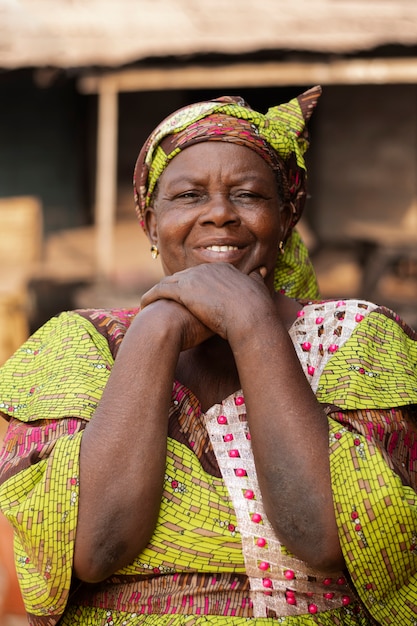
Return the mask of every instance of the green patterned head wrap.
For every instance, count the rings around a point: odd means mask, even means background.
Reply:
[[[292,227],[296,224],[301,215],[306,200],[306,170],[304,155],[309,145],[306,125],[316,105],[322,89],[316,86],[288,102],[269,109],[265,115],[254,110],[240,97],[225,96],[209,101],[196,103],[180,109],[169,116],[153,131],[145,143],[139,155],[134,172],[134,189],[136,209],[141,225],[145,229],[144,217],[160,177],[172,159],[184,149],[197,143],[214,140],[232,142],[248,147],[264,158],[276,174],[283,203],[291,206],[293,218]],[[289,296],[312,299],[318,297],[317,281],[305,247],[297,232],[292,230],[286,242],[284,254],[279,256],[275,274],[275,289]]]

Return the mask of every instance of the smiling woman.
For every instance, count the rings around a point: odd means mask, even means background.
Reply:
[[[228,143],[205,142],[188,147],[177,156],[163,173],[158,184],[158,189],[145,213],[146,230],[152,243],[160,250],[162,263],[165,273],[169,274],[202,263],[223,261],[232,264],[246,274],[265,268],[269,287],[273,285],[273,275],[278,253],[277,241],[285,241],[293,213],[288,205],[283,205],[279,195],[276,176],[264,159],[247,147]],[[185,178],[183,172],[190,172]]]
[[[416,333],[391,312],[367,301],[320,301],[309,257],[294,227],[301,214],[306,196],[305,150],[309,147],[306,125],[322,90],[318,86],[263,115],[251,109],[241,98],[226,97],[185,107],[164,120],[147,139],[136,164],[134,186],[137,212],[154,256],[161,255],[165,276],[145,294],[136,310],[78,310],[53,318],[23,345],[0,371],[0,408],[9,425],[0,461],[0,506],[15,529],[15,559],[29,623],[33,626],[113,625],[180,626],[274,626],[410,624],[417,620],[416,457],[417,352]]]

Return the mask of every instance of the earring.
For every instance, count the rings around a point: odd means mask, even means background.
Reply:
[[[279,250],[281,254],[282,255],[283,255],[285,251],[284,248],[284,242],[281,240],[279,243]]]
[[[157,246],[156,245],[152,245],[150,249],[152,258],[155,260],[157,259],[159,255],[159,251]]]

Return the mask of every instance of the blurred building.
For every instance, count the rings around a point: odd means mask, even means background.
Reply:
[[[123,297],[129,284],[136,290],[154,277],[155,265],[149,269],[147,243],[139,229],[124,227],[133,217],[131,178],[138,149],[155,124],[174,109],[189,102],[228,93],[243,95],[254,107],[263,110],[319,82],[325,91],[311,125],[313,142],[309,157],[311,196],[302,226],[315,258],[324,295],[360,295],[400,307],[411,320],[417,301],[417,276],[415,246],[417,237],[417,4],[412,0],[301,0],[295,4],[284,0],[228,0],[17,0],[0,0],[0,198],[35,196],[41,204],[44,242],[43,264],[31,267],[33,327],[55,310],[68,307],[80,286],[94,277],[120,287]],[[54,286],[54,298],[49,297],[51,278],[60,279]]]

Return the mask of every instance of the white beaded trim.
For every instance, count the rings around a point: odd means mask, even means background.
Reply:
[[[351,335],[353,331],[368,314],[377,308],[375,304],[360,300],[348,300],[346,301],[332,301],[310,304],[300,311],[297,319],[292,326],[289,333],[292,340],[298,357],[312,388],[316,393],[320,377],[329,360]]]
[[[320,612],[348,605],[351,591],[342,573],[330,573],[326,575],[311,569],[303,562],[287,553],[276,536],[266,516],[256,473],[243,395],[241,390],[228,398],[220,405],[215,405],[205,415],[207,428],[220,469],[234,505],[241,537],[246,570],[250,583],[255,617],[273,617]],[[351,335],[354,328],[371,312],[378,307],[368,301],[349,300],[345,301],[332,301],[307,305],[299,314],[289,333],[304,371],[315,392],[321,375],[329,360]]]
[[[239,392],[229,397],[220,405],[215,405],[205,414],[206,424],[216,457],[235,509],[241,538],[246,571],[249,578],[255,617],[268,617],[315,613],[336,608],[349,603],[349,595],[350,591],[342,574],[333,572],[327,575],[314,571],[303,562],[285,552],[266,516],[258,483],[250,439],[243,396]],[[266,543],[263,547],[256,544],[259,538],[264,539]],[[324,593],[334,597],[324,598]]]

